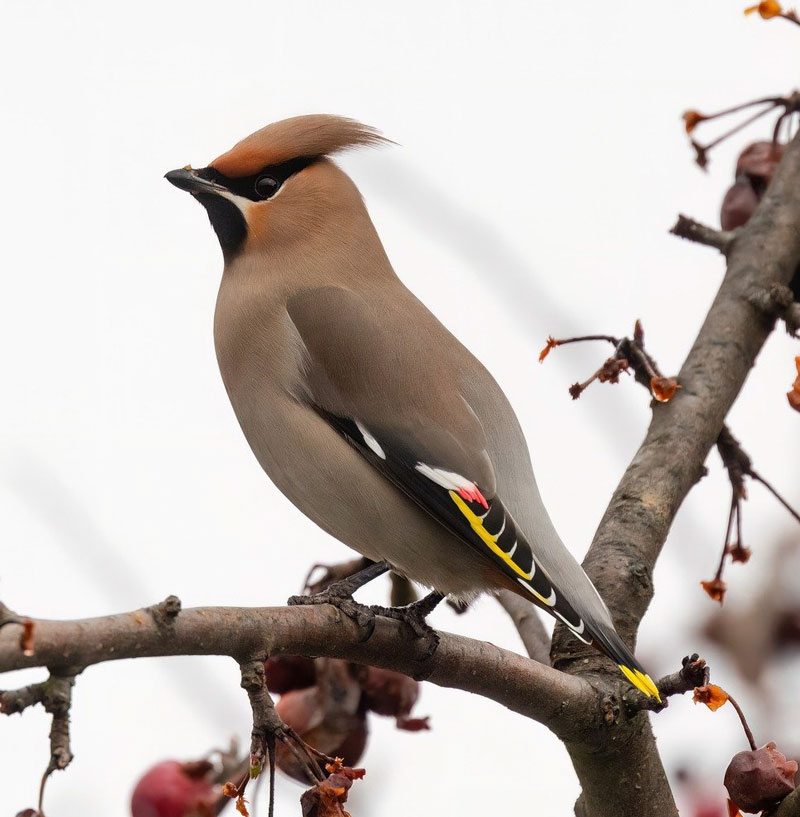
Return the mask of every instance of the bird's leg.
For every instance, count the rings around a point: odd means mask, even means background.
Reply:
[[[289,606],[304,605],[331,604],[356,623],[364,634],[360,640],[367,640],[374,630],[375,622],[375,614],[371,608],[355,601],[352,596],[357,590],[375,578],[390,570],[390,565],[385,562],[371,562],[365,567],[347,578],[334,582],[320,592],[312,595],[291,596],[288,600]]]
[[[426,648],[424,658],[430,657],[437,649],[439,642],[439,636],[433,628],[424,620],[445,597],[437,591],[432,591],[420,600],[408,605],[397,607],[384,607],[377,605],[371,605],[370,610],[375,614],[404,622],[409,626],[416,637],[421,640]]]

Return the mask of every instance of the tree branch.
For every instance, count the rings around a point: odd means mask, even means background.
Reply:
[[[530,603],[516,594],[506,590],[502,590],[497,593],[497,600],[514,622],[523,644],[530,658],[544,664],[549,665],[550,660],[549,656],[551,640],[534,606]]]
[[[670,229],[670,233],[678,237],[697,243],[717,249],[724,254],[728,252],[734,240],[736,234],[732,231],[717,230],[694,220],[680,213],[674,226]]]
[[[622,637],[631,644],[653,594],[652,571],[676,514],[688,491],[703,474],[703,463],[721,431],[726,416],[775,323],[775,317],[758,309],[748,296],[776,284],[789,284],[800,261],[800,134],[787,147],[770,186],[750,221],[740,229],[727,254],[727,272],[703,325],[678,377],[682,388],[671,402],[653,405],[653,416],[645,439],[622,478],[601,521],[583,566],[608,604]],[[567,745],[583,787],[582,809],[592,817],[678,814],[648,725],[640,715],[622,729],[625,734],[599,735],[599,744],[589,749],[586,744]],[[610,663],[576,642],[560,624],[555,628],[552,653],[553,665],[574,672],[611,672]],[[630,776],[635,769],[635,786],[619,786],[618,781]]]
[[[770,817],[800,817],[800,787],[786,797],[780,804],[776,811],[770,814]]]
[[[272,608],[195,608],[181,611],[166,627],[152,615],[152,607],[118,615],[71,621],[35,620],[36,637],[34,654],[25,656],[19,645],[19,626],[11,624],[0,630],[0,672],[45,665],[55,672],[61,667],[88,666],[111,660],[150,656],[181,655],[227,655],[242,663],[273,655],[308,655],[334,657],[393,670],[443,686],[460,689],[492,699],[514,711],[545,724],[562,739],[575,740],[597,723],[600,695],[589,683],[486,642],[445,633],[434,655],[421,661],[418,646],[402,623],[378,616],[374,632],[367,642],[359,642],[358,626],[330,605]]]
[[[654,404],[652,420],[645,439],[621,480],[602,519],[583,565],[608,603],[623,638],[633,642],[640,621],[652,596],[652,570],[682,500],[702,473],[704,461],[720,433],[725,418],[759,352],[774,325],[774,317],[762,314],[747,299],[754,290],[768,290],[773,283],[789,283],[800,260],[800,135],[789,144],[768,191],[750,221],[741,230],[728,257],[728,270],[704,323],[677,379],[683,387],[669,403]],[[558,626],[553,651],[559,663],[592,653],[567,647],[565,635]]]

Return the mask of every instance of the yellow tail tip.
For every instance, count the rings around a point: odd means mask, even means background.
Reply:
[[[650,677],[646,674],[638,670],[633,670],[623,665],[618,665],[623,674],[631,683],[635,687],[648,697],[653,697],[661,704],[660,694],[657,687]]]

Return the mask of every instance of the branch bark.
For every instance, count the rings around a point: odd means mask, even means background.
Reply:
[[[529,657],[541,663],[549,665],[550,660],[549,656],[551,640],[534,606],[519,596],[507,590],[501,590],[497,595],[498,601],[511,618],[514,623]]]
[[[601,696],[586,680],[571,676],[488,643],[443,632],[435,654],[421,661],[417,642],[401,623],[378,616],[374,632],[367,641],[359,642],[359,627],[330,605],[270,608],[195,608],[181,611],[166,624],[148,608],[123,614],[73,621],[35,620],[34,652],[28,656],[20,649],[18,625],[9,624],[0,631],[0,672],[31,667],[47,667],[53,672],[62,667],[89,666],[111,660],[166,655],[228,655],[240,663],[279,654],[327,656],[393,670],[440,685],[463,690],[490,698],[518,713],[545,724],[563,740],[576,740],[598,721]]]
[[[671,525],[687,493],[703,473],[703,464],[720,431],[726,416],[775,323],[775,317],[756,308],[752,295],[769,290],[773,284],[789,284],[800,261],[800,134],[788,146],[767,193],[749,222],[739,231],[728,250],[726,275],[678,378],[682,388],[670,403],[655,405],[647,435],[613,495],[583,565],[608,604],[621,635],[631,644],[653,594],[652,572]],[[596,744],[567,744],[583,788],[581,807],[589,817],[632,817],[646,813],[655,817],[674,817],[678,814],[647,721],[640,715],[611,735],[598,733]],[[610,672],[610,663],[571,639],[563,626],[556,626],[551,654],[554,666],[575,673]]]

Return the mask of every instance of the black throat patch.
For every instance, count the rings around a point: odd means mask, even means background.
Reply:
[[[247,224],[242,212],[233,202],[221,196],[211,193],[199,193],[194,196],[205,207],[212,225],[218,237],[222,249],[224,260],[228,263],[241,249],[247,235]],[[221,186],[235,195],[256,202],[263,201],[265,197],[257,192],[256,182],[264,176],[269,176],[277,182],[276,193],[286,180],[315,162],[318,157],[298,157],[276,165],[266,166],[257,173],[247,177],[230,178],[211,167],[196,171],[198,176]]]
[[[218,237],[225,262],[227,262],[237,254],[241,248],[247,235],[247,228],[245,219],[239,208],[231,201],[215,194],[203,193],[194,196],[204,206],[208,214],[210,222]]]

